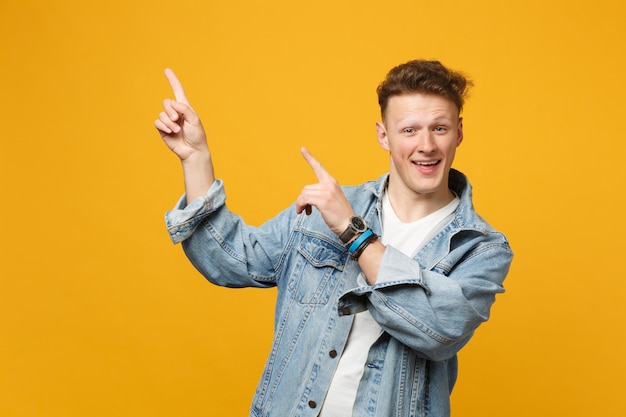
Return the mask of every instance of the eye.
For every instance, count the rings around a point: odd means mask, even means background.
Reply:
[[[404,133],[408,135],[411,135],[415,133],[415,129],[413,128],[405,128],[401,131]]]
[[[447,127],[443,126],[438,126],[434,128],[433,131],[437,133],[444,133],[448,131]]]

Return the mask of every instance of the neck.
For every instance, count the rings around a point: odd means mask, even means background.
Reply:
[[[424,194],[412,193],[408,193],[402,190],[399,190],[390,183],[388,186],[387,191],[390,203],[399,219],[404,223],[408,223],[416,221],[431,214],[447,205],[455,198],[455,194],[449,189],[442,190],[442,192]]]

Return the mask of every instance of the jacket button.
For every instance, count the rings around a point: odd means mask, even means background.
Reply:
[[[337,355],[337,351],[333,349],[334,350],[329,351],[329,355],[331,358],[335,358]]]
[[[312,400],[311,399],[308,403],[309,407],[312,408],[316,408],[317,406],[316,402]]]
[[[344,315],[349,315],[350,313],[350,308],[348,307],[343,307],[342,310],[341,310]]]

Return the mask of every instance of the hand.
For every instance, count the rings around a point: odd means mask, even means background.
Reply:
[[[166,144],[183,162],[196,153],[204,153],[208,154],[208,148],[205,131],[197,114],[191,106],[186,96],[182,85],[174,73],[171,69],[166,69],[165,74],[174,93],[175,100],[167,99],[163,101],[164,111],[159,114],[159,118],[155,120],[154,124]]]
[[[197,114],[190,105],[180,82],[171,69],[166,69],[165,74],[174,93],[175,100],[168,99],[164,100],[164,111],[160,113],[158,118],[154,123],[162,138],[169,148],[180,158],[183,168],[186,198],[188,204],[198,197],[207,193],[215,179],[211,157],[207,143],[205,131]]]
[[[312,206],[315,206],[320,212],[324,220],[330,229],[339,236],[347,227],[351,217],[355,215],[354,211],[338,183],[310,153],[307,149],[302,148],[301,153],[313,170],[319,182],[315,184],[305,186],[296,201],[296,210],[299,215],[304,211],[307,215],[311,214]]]

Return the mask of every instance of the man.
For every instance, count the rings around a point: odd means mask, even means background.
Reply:
[[[165,217],[173,242],[181,242],[189,259],[208,280],[219,285],[235,287],[278,287],[274,342],[251,407],[250,416],[310,417],[381,416],[450,416],[449,398],[457,375],[457,353],[468,341],[479,324],[487,320],[496,294],[504,291],[502,285],[513,256],[505,236],[491,228],[473,209],[470,186],[464,174],[450,168],[463,137],[461,111],[469,82],[460,74],[449,70],[436,61],[411,61],[392,69],[378,89],[382,120],[376,126],[379,145],[391,155],[389,173],[356,187],[342,187],[304,147],[301,152],[316,174],[319,183],[305,186],[293,205],[259,227],[250,226],[226,208],[223,183],[214,177],[211,156],[199,117],[190,106],[180,83],[171,70],[165,70],[176,100],[167,100],[155,125],[167,145],[182,161],[187,195]]]

